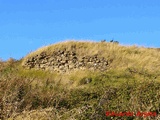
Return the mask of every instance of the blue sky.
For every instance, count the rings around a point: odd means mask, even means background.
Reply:
[[[106,39],[108,42],[112,39],[119,41],[123,45],[135,45],[151,47],[160,47],[160,0],[0,0],[0,58],[5,60],[11,57],[18,59],[22,58],[27,54],[43,46],[55,43],[69,39],[84,40],[84,39],[96,41],[100,41],[102,39]]]

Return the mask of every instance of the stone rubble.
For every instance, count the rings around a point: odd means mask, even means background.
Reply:
[[[107,69],[108,63],[108,62],[105,58],[101,58],[97,56],[99,55],[89,56],[87,56],[79,57],[76,53],[75,51],[58,50],[49,55],[45,53],[47,52],[43,52],[38,55],[35,56],[28,59],[24,62],[25,64],[23,66],[29,69],[35,68],[36,69],[48,70],[53,71],[62,72],[66,72],[77,69],[80,69],[85,70],[83,69],[98,70],[103,71]]]

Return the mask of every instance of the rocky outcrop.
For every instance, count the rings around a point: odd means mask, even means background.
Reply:
[[[108,65],[108,61],[104,58],[103,57],[99,57],[97,54],[92,56],[81,56],[81,57],[77,55],[76,51],[58,50],[50,54],[45,53],[47,52],[42,52],[39,54],[29,58],[25,60],[23,66],[30,69],[34,68],[37,69],[48,70],[60,72],[66,72],[77,69],[82,69],[98,70],[102,71],[106,70]]]

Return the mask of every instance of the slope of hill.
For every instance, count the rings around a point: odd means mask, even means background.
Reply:
[[[94,120],[98,120],[111,119],[116,120],[120,119],[125,120],[130,120],[143,119],[146,112],[151,112],[156,114],[145,117],[148,119],[158,119],[160,104],[160,70],[160,51],[155,48],[148,48],[133,46],[122,46],[116,43],[104,42],[81,42],[69,41],[48,46],[41,48],[36,51],[31,53],[22,59],[20,60],[9,59],[8,61],[0,61],[0,67],[0,119],[19,120],[25,119],[28,120],[32,119],[43,120],[53,119],[54,120],[87,120],[85,119]],[[106,115],[107,111],[117,112],[115,113],[124,112],[133,112],[134,114],[130,116],[125,115],[119,116]],[[137,111],[144,112],[143,116],[136,116]]]

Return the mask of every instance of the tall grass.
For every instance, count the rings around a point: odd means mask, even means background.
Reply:
[[[54,120],[69,120],[73,119],[82,120],[93,120],[91,119],[99,120],[110,119],[116,120],[120,119],[129,120],[145,119],[142,117],[138,119],[136,116],[128,117],[106,117],[105,112],[108,111],[122,112],[129,111],[135,112],[140,111],[150,111],[158,113],[156,117],[147,117],[146,119],[158,119],[160,104],[160,92],[159,61],[160,57],[159,50],[133,46],[122,46],[113,43],[79,42],[70,41],[68,42],[60,43],[42,48],[32,53],[20,60],[11,59],[7,61],[0,61],[0,119],[5,120],[7,119],[12,120],[20,120],[24,119],[28,120],[32,119],[43,120],[53,119]],[[60,73],[37,70],[27,70],[22,67],[22,63],[30,57],[39,54],[43,51],[45,51],[49,54],[56,50],[62,50],[66,48],[68,50],[76,50],[78,56],[80,57],[88,54],[89,56],[97,54],[101,57],[105,57],[110,62],[108,70],[102,72],[98,71],[80,70],[73,71],[69,73]]]

